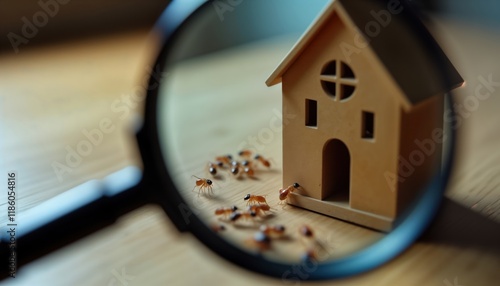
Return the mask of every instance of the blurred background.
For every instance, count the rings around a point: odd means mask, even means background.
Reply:
[[[1,0],[0,5],[0,18],[1,50],[5,52],[13,49],[7,36],[11,32],[23,37],[24,17],[32,24],[48,22],[40,28],[35,37],[29,38],[29,46],[32,47],[37,45],[70,40],[101,36],[132,30],[151,27],[169,2],[168,0],[162,0],[142,1],[136,0],[120,1],[116,0],[102,1],[69,0],[59,1],[55,0],[29,1]],[[48,16],[46,21],[40,10]]]
[[[101,1],[93,0],[89,1],[81,0],[42,0],[38,1],[16,0],[0,0],[0,51],[5,52],[13,51],[12,45],[8,35],[13,33],[29,40],[29,44],[22,45],[23,48],[63,41],[102,36],[144,28],[151,28],[170,0],[157,0],[145,1],[133,0],[123,1],[115,0]],[[319,8],[323,6],[325,1],[307,1],[307,5],[302,5],[298,10],[296,3],[305,2],[300,0],[290,0],[288,5],[277,4],[270,2],[268,9],[263,11],[247,10],[247,18],[241,18],[241,22],[247,24],[250,35],[235,35],[233,41],[248,41],[253,39],[252,33],[259,34],[265,29],[270,37],[288,29],[292,31],[298,28],[302,29],[310,23],[310,17],[314,17]],[[427,13],[443,14],[486,27],[494,28],[500,25],[498,14],[500,10],[500,3],[494,0],[466,1],[440,0],[411,0],[415,6]],[[288,15],[292,13],[300,13],[302,17],[288,18],[290,22],[287,26],[276,27],[270,23],[257,20],[256,13],[276,13],[276,11],[283,11],[282,15]],[[36,36],[30,38],[23,35],[23,26],[27,24],[24,19],[33,24],[40,23]],[[218,36],[213,29],[211,33],[204,33],[198,40],[210,44],[209,38]],[[40,11],[51,11],[45,18]],[[218,0],[223,5],[230,2],[223,0]],[[229,1],[236,4],[242,1]],[[207,49],[214,48],[208,45]],[[268,19],[267,16],[260,19]]]

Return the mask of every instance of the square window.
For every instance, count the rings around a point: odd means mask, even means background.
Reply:
[[[306,99],[305,106],[305,125],[308,127],[317,127],[317,101],[314,100]]]
[[[363,111],[362,114],[362,138],[367,139],[373,139],[374,137],[374,113],[370,112]]]

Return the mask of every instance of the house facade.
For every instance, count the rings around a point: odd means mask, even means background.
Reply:
[[[282,81],[283,110],[298,116],[283,129],[283,186],[298,182],[301,186],[288,203],[379,230],[390,230],[394,220],[440,168],[441,146],[437,146],[423,158],[414,152],[419,147],[418,143],[427,143],[436,129],[442,128],[443,106],[442,92],[434,92],[418,102],[412,102],[391,71],[372,47],[342,4],[338,1],[332,3],[310,28],[268,80],[268,86]]]

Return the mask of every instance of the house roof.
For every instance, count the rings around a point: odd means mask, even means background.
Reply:
[[[446,92],[459,86],[464,82],[462,78],[421,21],[415,11],[403,0],[391,0],[387,1],[379,0],[337,0],[331,2],[317,19],[312,24],[268,79],[265,83],[270,86],[281,82],[282,77],[315,37],[317,33],[332,15],[343,8],[348,17],[365,38],[375,53],[404,93],[411,104],[415,104],[431,96]],[[403,9],[399,14],[391,14],[391,19],[386,26],[380,26],[379,33],[371,37],[364,31],[368,22],[375,21],[374,14],[382,10],[388,12],[388,5],[392,2],[400,2]]]

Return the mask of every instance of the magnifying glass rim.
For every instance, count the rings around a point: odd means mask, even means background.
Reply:
[[[229,261],[246,269],[270,276],[284,279],[317,280],[333,279],[349,276],[368,271],[389,261],[409,247],[424,231],[428,226],[437,212],[442,201],[445,188],[450,176],[453,163],[455,147],[455,132],[454,128],[449,128],[450,133],[444,149],[443,166],[441,173],[435,175],[418,200],[405,211],[396,221],[394,229],[384,237],[365,248],[344,257],[329,261],[323,262],[306,261],[293,264],[286,264],[265,259],[257,254],[253,254],[231,244],[210,229],[208,225],[196,216],[184,199],[177,190],[165,163],[167,157],[163,153],[158,132],[158,98],[160,94],[160,84],[151,78],[146,101],[145,120],[145,127],[150,146],[150,150],[143,155],[146,169],[149,164],[158,170],[154,179],[160,181],[159,195],[164,208],[171,219],[180,230],[187,230],[211,250]],[[203,11],[206,5],[211,5],[210,1],[173,1],[166,9],[159,21],[157,27],[164,38],[164,44],[154,66],[163,71],[167,66],[167,59],[179,36],[194,18]],[[453,106],[451,95],[447,94],[445,98],[449,107]],[[297,275],[298,270],[301,275]]]

